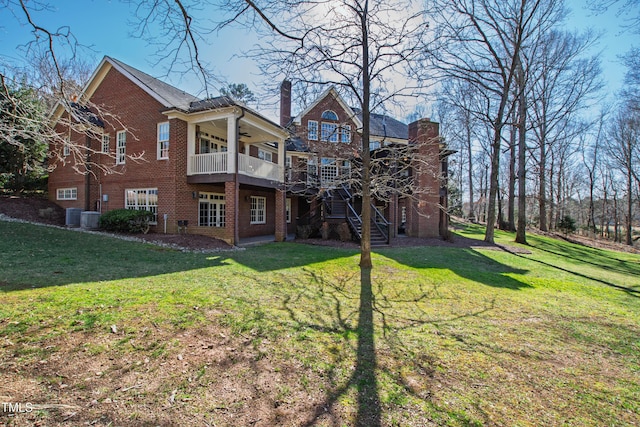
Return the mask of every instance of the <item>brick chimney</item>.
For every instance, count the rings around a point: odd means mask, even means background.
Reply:
[[[288,124],[291,119],[291,92],[292,86],[291,81],[284,79],[280,87],[280,125],[284,127]]]
[[[413,237],[428,238],[442,236],[443,215],[447,215],[440,207],[442,200],[440,192],[442,185],[440,178],[441,170],[439,124],[427,118],[424,118],[409,124],[408,135],[409,143],[418,145],[418,155],[424,160],[414,165],[413,171],[415,183],[420,190],[417,194],[416,200],[410,201],[411,208],[407,210],[408,219],[406,226],[406,234]]]

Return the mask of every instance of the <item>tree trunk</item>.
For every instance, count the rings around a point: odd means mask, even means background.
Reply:
[[[543,137],[541,137],[540,147],[539,174],[539,193],[538,197],[539,203],[539,227],[541,231],[548,231],[547,216],[547,207],[546,202],[547,198],[546,191],[546,144]]]
[[[516,128],[512,125],[510,129],[510,153],[509,176],[508,213],[508,231],[516,231],[515,218],[515,197],[516,175]]]
[[[468,173],[469,195],[470,196],[469,203],[470,220],[475,222],[477,220],[477,216],[475,215],[474,200],[473,173],[472,148],[471,128],[471,124],[467,113],[466,124],[466,142],[468,153]]]
[[[554,222],[553,218],[558,216],[557,213],[558,205],[554,203],[556,191],[555,184],[555,160],[554,156],[551,156],[551,164],[549,168],[549,196],[550,206],[547,207],[549,220],[548,221],[548,226],[550,229],[554,229]]]
[[[366,1],[364,7],[361,17],[362,45],[362,81],[363,87],[362,120],[363,127],[362,134],[362,147],[361,151],[362,165],[362,210],[361,214],[362,222],[361,254],[359,266],[363,269],[372,269],[371,248],[371,192],[370,159],[369,143],[370,135],[370,83],[368,27],[367,17],[368,11],[368,1]]]
[[[503,210],[504,200],[503,193],[500,189],[499,185],[497,190],[498,198],[497,203],[498,211],[498,215],[497,219],[498,223],[498,228],[502,230],[505,229],[506,221],[505,223],[504,216],[504,208]]]
[[[521,63],[519,62],[517,77],[517,83],[519,92],[518,101],[518,219],[515,242],[523,244],[527,244],[526,237],[526,116],[527,111],[526,109],[525,78]]]
[[[496,216],[496,204],[498,184],[500,157],[501,133],[502,127],[503,125],[501,115],[496,121],[496,125],[494,128],[494,138],[492,143],[491,162],[491,168],[489,184],[489,195],[487,203],[487,215],[486,230],[484,240],[485,242],[494,243]]]
[[[632,189],[633,191],[631,172],[629,172],[627,190],[627,197],[626,234],[626,239],[625,243],[630,246],[633,246],[632,235],[633,210],[633,204]]]

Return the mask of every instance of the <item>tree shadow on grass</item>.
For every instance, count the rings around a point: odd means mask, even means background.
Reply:
[[[225,251],[206,253],[190,253],[147,243],[131,242],[107,235],[78,232],[50,227],[19,223],[0,222],[0,293],[45,287],[62,286],[71,284],[141,278],[221,266],[236,262],[258,271],[269,271],[305,265],[353,255],[355,250],[327,250],[327,248],[311,247],[300,250],[299,246],[285,244],[264,246],[242,251]]]
[[[514,268],[495,261],[482,253],[472,248],[417,247],[406,249],[391,249],[379,251],[381,254],[402,264],[414,268],[424,270],[432,269],[437,270],[449,270],[461,277],[493,287],[515,290],[532,287],[528,284],[520,281],[510,276],[526,274],[527,270]],[[503,250],[496,247],[495,250]]]
[[[527,257],[526,259],[546,266],[555,269],[560,270],[567,273],[578,276],[588,280],[594,281],[602,284],[619,290],[631,296],[636,298],[640,298],[640,289],[636,289],[637,286],[628,287],[620,285],[601,279],[597,278],[575,271],[556,265],[540,260]],[[546,252],[555,253],[555,252],[548,251]],[[522,256],[518,254],[514,254],[517,256]],[[545,251],[547,250],[542,249],[541,250]],[[558,255],[564,256],[560,254]]]
[[[394,404],[387,401],[395,399],[402,400],[401,396],[389,397],[389,391],[385,390],[387,403],[382,403],[380,379],[382,374],[392,378],[400,394],[409,394],[428,403],[435,410],[451,413],[456,409],[444,409],[432,401],[426,386],[415,387],[403,374],[408,370],[394,371],[385,366],[379,364],[379,345],[392,350],[395,363],[406,363],[419,381],[428,382],[435,369],[435,360],[428,355],[422,354],[407,358],[411,351],[402,343],[397,331],[429,325],[441,325],[467,317],[478,316],[493,310],[495,301],[484,301],[473,308],[465,307],[464,312],[443,316],[436,316],[414,308],[419,304],[429,304],[443,298],[436,288],[425,288],[414,292],[415,297],[404,299],[400,290],[390,291],[394,279],[383,275],[372,275],[371,270],[362,269],[358,280],[357,276],[331,277],[315,270],[305,269],[306,277],[293,280],[286,278],[296,291],[283,299],[283,308],[293,325],[292,329],[298,331],[310,330],[341,337],[345,346],[349,346],[355,356],[353,368],[345,379],[325,393],[324,399],[316,405],[304,426],[312,426],[328,421],[334,425],[344,425],[345,420],[335,413],[336,405],[351,392],[356,392],[356,411],[352,425],[374,427],[382,425],[384,408]],[[327,378],[339,378],[338,367],[332,366],[321,376]],[[404,316],[397,314],[408,308],[414,315]],[[451,415],[457,419],[464,419],[466,415],[461,412]],[[359,294],[352,288],[355,281],[359,287]],[[357,337],[356,344],[348,339],[353,336]],[[313,303],[314,310],[307,308]],[[357,316],[357,326],[353,325]],[[385,350],[388,359],[389,351]]]
[[[572,242],[564,243],[551,239],[542,240],[533,238],[529,240],[535,240],[533,247],[539,250],[558,256],[576,261],[581,264],[588,264],[604,270],[623,274],[640,275],[640,260],[635,261],[623,260],[615,257],[613,252],[606,252],[601,249],[597,249]]]
[[[334,304],[335,321],[339,328],[332,327],[327,328],[326,324],[315,324],[300,320],[296,311],[285,300],[285,308],[291,319],[303,327],[318,330],[336,333],[354,332],[357,336],[357,343],[355,369],[347,381],[340,386],[326,394],[324,401],[319,405],[304,426],[313,426],[332,409],[340,397],[346,394],[354,387],[357,391],[357,410],[355,425],[365,427],[376,427],[381,425],[381,410],[378,386],[376,376],[377,363],[374,336],[373,302],[374,300],[371,281],[371,269],[361,269],[360,280],[360,290],[358,316],[358,323],[356,328],[349,326],[349,321],[344,316],[342,305],[336,292],[344,296],[344,284],[337,284],[330,283],[316,274],[310,273],[311,280],[318,284],[320,292],[325,295],[329,294]]]

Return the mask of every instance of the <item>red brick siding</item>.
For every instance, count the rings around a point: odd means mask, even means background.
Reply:
[[[257,189],[241,188],[239,198],[239,238],[275,234],[275,214],[276,210],[275,195],[274,190],[264,189]],[[251,224],[250,218],[251,200],[251,196],[266,197],[266,224]]]
[[[356,132],[356,124],[349,116],[338,101],[332,95],[328,95],[303,116],[299,125],[295,130],[300,137],[307,142],[311,152],[317,152],[320,157],[334,157],[348,159],[354,157],[355,153],[359,152],[361,148],[361,141],[360,137]],[[341,135],[338,135],[338,143],[320,141],[321,137],[321,126],[323,121],[330,122],[321,118],[322,113],[327,110],[332,110],[338,115],[338,126],[345,125],[351,125],[351,144],[341,143]],[[308,140],[307,124],[309,120],[314,120],[318,122],[318,141]]]
[[[103,194],[108,195],[108,202],[102,204],[102,212],[124,207],[125,189],[136,188],[158,188],[158,226],[162,226],[162,218],[165,213],[169,215],[169,224],[174,225],[179,213],[178,207],[196,206],[197,201],[192,201],[190,192],[186,190],[186,131],[186,123],[173,119],[170,124],[169,160],[157,160],[157,124],[168,120],[160,111],[165,107],[127,78],[112,67],[91,98],[92,102],[111,114],[116,114],[117,118],[105,119],[105,131],[110,137],[110,152],[115,153],[118,131],[126,130],[126,155],[131,156],[141,156],[140,161],[127,158],[124,165],[115,165],[115,160],[105,155],[97,155],[114,173],[107,173],[96,171],[96,176],[92,178],[90,206],[96,206],[100,198],[100,187]],[[84,177],[74,172],[70,165],[59,165],[50,175],[49,187],[51,196],[54,200],[56,187],[78,186],[78,200],[74,207],[84,207]],[[59,203],[64,207],[69,207],[70,203]],[[94,141],[98,148],[102,141]],[[177,174],[178,164],[182,170]],[[173,231],[171,225],[167,231]]]
[[[439,158],[440,152],[439,127],[438,123],[432,122],[427,119],[423,119],[409,124],[409,143],[420,144],[419,157],[433,159],[432,164],[428,167],[415,166],[414,177],[417,186],[420,190],[418,200],[408,201],[407,211],[406,235],[420,237],[439,237],[439,220],[440,216],[439,201],[440,178],[439,180],[440,162]]]

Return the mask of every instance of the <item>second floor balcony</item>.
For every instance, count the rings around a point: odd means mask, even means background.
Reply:
[[[246,176],[280,182],[284,182],[284,167],[280,165],[245,154],[238,153],[238,173]],[[188,157],[188,175],[226,174],[230,172],[229,167],[229,156],[233,154],[229,152],[216,152],[212,153],[196,154]]]
[[[222,97],[203,101],[189,111],[171,110],[164,113],[169,117],[181,120],[186,124],[186,165],[188,181],[194,183],[224,182],[231,180],[236,174],[242,176],[242,181],[253,185],[273,187],[285,181],[285,141],[289,135],[286,130],[254,111],[227,98]]]

